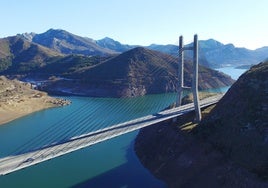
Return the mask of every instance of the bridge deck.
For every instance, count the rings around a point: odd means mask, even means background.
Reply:
[[[168,120],[194,110],[194,103],[189,104],[185,105],[175,108],[163,111],[156,114],[150,115],[129,121],[122,123],[90,133],[74,137],[65,142],[61,143],[56,143],[50,146],[47,146],[38,150],[14,156],[10,156],[0,159],[0,175],[4,175],[42,162],[77,150],[121,135],[134,131],[147,126]],[[216,103],[220,100],[223,95],[216,95],[218,96],[210,97],[200,101],[200,106],[205,107]]]

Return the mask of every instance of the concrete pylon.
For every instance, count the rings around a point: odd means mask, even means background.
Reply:
[[[194,73],[193,71],[192,88],[193,95],[195,110],[196,116],[196,120],[197,122],[201,121],[201,113],[199,101],[198,86],[198,35],[194,35],[193,58],[193,67]]]
[[[180,36],[179,41],[179,54],[178,71],[178,93],[176,106],[181,106],[183,94],[184,80],[184,52],[183,48],[184,48],[183,40],[183,36]]]
[[[193,95],[194,104],[196,116],[196,119],[194,119],[198,122],[201,121],[201,113],[199,101],[198,88],[198,35],[194,35],[194,42],[192,47],[184,47],[183,40],[183,36],[180,36],[179,41],[179,53],[178,72],[178,95],[177,99],[176,106],[181,106],[181,103],[183,95],[183,89],[188,88],[190,87],[184,87],[184,51],[187,50],[192,50],[193,52],[193,69],[192,84],[191,88]]]

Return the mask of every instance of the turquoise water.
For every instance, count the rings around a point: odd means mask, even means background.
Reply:
[[[140,163],[135,154],[133,145],[136,136],[138,132],[136,131],[95,145],[36,165],[4,176],[0,176],[0,187],[94,187],[166,187],[164,183],[154,178]],[[73,104],[65,107],[50,109],[35,113],[16,120],[10,123],[0,126],[0,156],[4,157],[20,150],[30,150],[47,142],[52,142],[63,139],[61,133],[68,134],[69,137],[85,132],[112,125],[121,122],[157,112],[166,107],[175,100],[176,94],[164,94],[162,95],[153,95],[129,99],[95,98],[69,97]],[[25,146],[21,143],[26,143],[30,140],[34,140],[34,142]],[[50,136],[43,135],[42,132],[50,132]],[[93,125],[97,125],[96,129]]]
[[[247,69],[237,69],[233,67],[222,67],[224,68],[215,69],[217,70],[224,73],[229,75],[235,80],[236,80],[240,77],[239,76],[243,74]]]
[[[9,143],[2,146],[2,152],[0,153],[0,157],[8,155],[27,151],[57,142],[67,140],[72,137],[90,132],[143,116],[155,113],[166,107],[174,101],[177,95],[173,94],[151,95],[134,98],[124,98],[120,99],[110,98],[97,98],[75,97],[70,97],[72,104],[65,107],[46,110],[21,118],[3,126],[0,126],[0,143]],[[22,145],[21,143],[27,143],[26,145]],[[28,143],[29,139],[32,142]]]

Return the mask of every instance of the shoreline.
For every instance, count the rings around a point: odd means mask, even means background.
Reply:
[[[0,126],[22,117],[26,116],[35,112],[41,111],[46,109],[64,106],[70,104],[70,101],[63,99],[55,98],[48,96],[42,96],[44,97],[36,98],[30,98],[24,99],[20,98],[20,100],[16,101],[7,101],[10,103],[3,104],[3,102],[0,103]]]
[[[30,114],[35,112],[49,108],[62,106],[70,104],[70,101],[64,99],[56,98],[50,96],[45,92],[40,91],[33,89],[33,86],[29,83],[22,82],[18,80],[9,80],[4,76],[0,76],[0,126],[7,123],[19,118]]]

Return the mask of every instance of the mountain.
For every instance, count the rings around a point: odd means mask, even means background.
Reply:
[[[121,44],[121,43],[112,39],[108,37],[106,37],[100,40],[97,40],[96,43],[98,45],[101,47],[112,50],[116,52],[124,52],[134,48],[138,46],[136,45],[134,46]]]
[[[175,57],[178,57],[178,53],[179,47],[175,45],[162,45],[152,44],[149,46],[146,47],[152,50],[161,51],[159,52],[165,53],[171,55]]]
[[[37,33],[32,32],[30,33],[17,34],[17,36],[25,39],[30,42],[32,42],[33,38],[36,34]]]
[[[93,56],[73,55],[66,55],[68,56],[63,56],[65,57],[51,59],[46,65],[37,70],[36,70],[34,74],[36,75],[38,74],[44,78],[48,78],[52,76],[56,76],[63,77],[68,76],[80,71],[87,70],[108,59],[112,57]],[[32,74],[29,74],[28,77],[32,77]]]
[[[255,50],[256,53],[258,57],[262,58],[262,60],[264,60],[268,59],[268,47],[261,47],[263,48],[259,48]],[[265,56],[265,58],[262,57]]]
[[[169,44],[170,45],[161,45],[153,44],[149,46],[146,47],[152,50],[154,50],[171,55],[175,57],[178,57],[179,55],[179,48],[178,46]],[[209,62],[203,54],[199,52],[199,64],[200,64],[207,67],[217,67],[217,65],[213,62]],[[188,51],[185,51],[185,55],[184,58],[189,60],[193,58],[192,55],[192,53]]]
[[[257,56],[254,51],[246,49],[247,48],[236,48],[233,44],[229,44],[225,45],[216,41],[212,39],[208,39],[210,40],[203,41],[199,41],[200,51],[200,53],[204,55],[209,62],[215,62],[213,63],[219,66],[232,66],[250,64],[256,64],[264,59],[266,57],[257,57]]]
[[[24,79],[46,79],[50,77],[64,77],[68,79],[54,79],[42,88],[53,93],[61,92],[62,88],[74,94],[96,96],[122,96],[126,97],[143,95],[148,94],[155,93],[172,92],[176,90],[177,76],[177,64],[178,60],[172,56],[140,47],[127,51],[119,55],[102,56],[64,55],[56,51],[38,44],[35,41],[41,36],[58,36],[58,38],[69,38],[76,37],[61,30],[59,31],[51,30],[43,34],[38,35],[33,33],[0,39],[1,69],[2,74],[7,75],[19,75],[24,77]],[[231,78],[218,72],[200,66],[199,70],[200,80],[199,88],[202,89],[212,87],[219,87],[229,85],[234,81]],[[191,66],[190,62],[186,60],[185,67],[185,83],[190,85],[191,80],[189,70]],[[50,40],[43,40],[43,42],[48,44]],[[220,79],[211,79],[211,77]],[[75,40],[77,44],[76,38],[70,41]],[[32,38],[32,42],[28,41]],[[77,80],[75,82],[70,80]]]
[[[99,55],[104,56],[108,55],[121,53],[137,47],[139,45],[131,45],[123,44],[110,38],[106,37],[100,40],[94,40],[89,38],[78,36],[63,30],[51,29],[42,34],[28,33],[18,35],[27,40],[47,47],[58,52],[65,54]],[[245,48],[238,48],[231,44],[227,44],[225,45],[213,39],[207,40],[199,40],[199,57],[202,59],[201,64],[205,66],[213,68],[217,68],[227,66],[235,66],[256,64],[264,59],[268,58],[268,47],[264,47],[259,49],[254,50],[250,50]],[[154,50],[155,50],[172,55],[176,57],[178,56],[178,46],[174,45],[161,45],[154,44],[145,47]],[[192,58],[191,52],[185,51],[185,58]],[[193,44],[188,44],[187,47]]]
[[[240,48],[236,47],[232,44],[227,44],[225,45],[219,42],[212,39],[208,39],[210,40],[203,40],[199,41],[200,50],[200,54],[201,54],[206,58],[208,62],[214,63],[214,66],[232,66],[249,65],[256,64],[264,60],[268,57],[268,48],[264,48],[255,50],[251,50],[244,48]]]
[[[25,37],[29,40],[30,38],[32,43],[33,42],[47,47],[61,53],[66,54],[73,54],[92,55],[104,55],[115,54],[116,52],[107,48],[104,48],[100,46],[92,39],[78,36],[63,30],[57,29],[59,30],[51,29],[41,34],[35,34],[31,37]]]
[[[25,72],[36,69],[36,68],[44,66],[49,59],[51,58],[58,57],[62,57],[62,54],[61,54],[43,46],[33,43],[30,42],[19,36],[12,36],[14,37],[9,37],[1,39],[0,40],[0,72],[6,71],[11,72],[15,71],[16,73],[21,72]]]
[[[60,80],[49,83],[42,89],[52,92],[61,92],[61,90],[83,95],[95,96],[128,97],[139,96],[147,94],[174,92],[177,88],[177,59],[172,56],[166,54],[140,47],[137,47],[100,63],[93,67],[85,68],[68,75],[69,80]],[[200,75],[199,76],[200,81],[199,88],[203,89],[230,85],[234,82],[231,78],[216,71],[200,66],[199,69]],[[191,63],[186,61],[185,66],[185,83],[189,85],[191,84],[191,77],[190,73]],[[71,80],[77,80],[74,82]]]
[[[68,32],[64,30],[57,29],[52,29],[40,34],[32,33],[28,33],[18,34],[22,37],[27,40],[47,47],[61,53],[65,54],[69,54],[92,55],[107,55],[119,53],[124,52],[138,46],[136,45],[125,45],[108,37],[99,40],[95,40],[85,37],[78,36]]]

